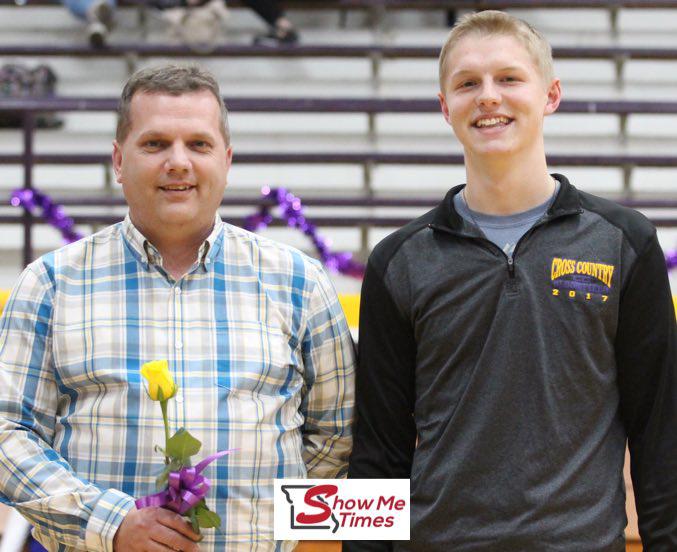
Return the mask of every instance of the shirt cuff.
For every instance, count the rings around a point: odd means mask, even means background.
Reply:
[[[113,552],[113,539],[118,529],[128,512],[135,507],[134,498],[116,489],[109,489],[103,493],[97,502],[91,514],[86,527],[85,539],[87,550],[94,552]]]

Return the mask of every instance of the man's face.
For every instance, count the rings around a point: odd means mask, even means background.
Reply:
[[[514,38],[507,36],[483,36],[469,35],[460,40],[447,57],[447,71],[443,91],[439,96],[443,115],[464,147],[466,158],[481,157],[486,161],[491,159],[484,156],[503,157],[527,152],[534,148],[542,148],[543,118],[557,109],[561,98],[559,79],[547,84],[528,51]]]
[[[232,149],[226,145],[220,130],[220,107],[211,92],[205,90],[176,96],[165,94],[136,93],[130,103],[131,128],[122,143],[114,142],[113,163],[117,179],[122,185],[133,222],[147,238],[161,240],[178,238],[177,232],[183,232],[185,236],[209,232],[223,195],[232,158]]]

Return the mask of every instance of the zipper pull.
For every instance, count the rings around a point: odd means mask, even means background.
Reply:
[[[510,277],[514,277],[515,276],[514,263],[514,259],[512,256],[508,257],[508,269]]]

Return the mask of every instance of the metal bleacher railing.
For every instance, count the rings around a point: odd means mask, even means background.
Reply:
[[[677,0],[437,0],[324,0],[320,2],[308,0],[285,0],[284,6],[315,10],[340,10],[343,14],[350,10],[367,10],[373,13],[372,23],[376,28],[388,10],[415,9],[492,9],[525,8],[551,9],[562,8],[599,8],[608,10],[611,18],[611,31],[616,34],[619,10],[624,9],[644,9],[677,8]],[[199,56],[224,57],[302,58],[307,57],[366,58],[372,61],[372,78],[378,78],[381,61],[387,59],[413,59],[436,58],[440,48],[427,46],[357,45],[302,45],[254,46],[234,44],[226,45],[213,45],[199,49]],[[95,50],[83,45],[0,45],[0,56],[125,57],[132,66],[136,59],[161,56],[182,57],[194,57],[198,52],[186,46],[137,43],[112,44]],[[621,85],[625,63],[630,60],[677,60],[677,48],[663,47],[634,47],[613,45],[609,46],[569,46],[552,48],[555,59],[609,60],[614,62],[617,84]],[[0,5],[41,6],[60,5],[60,0],[0,0]],[[145,21],[145,10],[155,0],[119,0],[119,6],[139,8],[141,26]],[[226,0],[229,8],[243,8],[241,0]]]
[[[116,58],[127,59],[131,67],[137,59],[157,57],[197,57],[238,58],[243,57],[258,58],[356,58],[369,59],[371,63],[372,79],[378,79],[382,61],[396,59],[433,59],[439,56],[439,47],[425,46],[402,46],[369,44],[361,45],[303,45],[278,45],[273,47],[237,44],[210,45],[197,52],[189,47],[181,45],[132,43],[113,43],[97,50],[83,44],[63,45],[0,45],[0,57],[18,56],[35,57],[77,57]],[[598,46],[553,47],[553,58],[561,60],[608,60],[614,63],[617,85],[622,84],[625,64],[631,60],[677,60],[677,48],[662,47]]]
[[[677,0],[321,0],[283,0],[282,4],[289,8],[301,8],[305,10],[340,10],[345,21],[345,14],[351,10],[363,10],[369,13],[372,24],[376,27],[380,25],[388,11],[410,9],[422,10],[481,9],[505,9],[514,8],[527,9],[532,8],[545,9],[582,9],[591,8],[606,9],[609,13],[612,34],[617,32],[620,9],[658,9],[677,8]],[[0,5],[28,5],[37,6],[60,5],[59,0],[0,0]],[[119,5],[123,7],[142,7],[153,4],[153,0],[120,0]],[[243,8],[241,0],[228,0],[228,8]],[[143,13],[140,18],[143,22]]]
[[[348,198],[344,197],[304,198],[306,205],[333,207],[425,207],[434,205],[433,200],[374,198],[369,186],[369,174],[374,165],[408,165],[415,164],[436,165],[463,164],[462,154],[428,153],[388,153],[376,151],[361,151],[349,153],[321,152],[258,152],[236,154],[235,162],[239,164],[263,163],[286,164],[360,164],[365,170],[365,192],[359,197]],[[33,150],[36,114],[40,112],[97,111],[109,112],[115,110],[118,100],[111,98],[65,98],[37,99],[0,99],[0,111],[19,112],[23,118],[23,152],[16,154],[0,154],[0,164],[21,165],[23,169],[23,188],[32,188],[34,167],[39,164],[62,165],[110,165],[110,153],[92,154],[37,153]],[[432,113],[440,109],[433,99],[323,98],[225,98],[231,112],[358,113],[373,115],[381,113]],[[677,209],[677,200],[639,201],[632,197],[629,185],[633,167],[677,167],[677,155],[601,154],[559,154],[549,155],[548,161],[551,166],[588,167],[620,167],[626,175],[623,203],[640,208]],[[677,114],[677,102],[568,100],[562,103],[560,111],[566,113],[613,113],[622,116],[631,113]],[[400,226],[408,221],[407,217],[377,216],[314,217],[318,226],[355,227],[363,229],[363,242],[367,242],[365,228],[376,226],[389,227]],[[22,215],[0,214],[0,223],[22,224],[24,229],[23,259],[25,264],[33,260],[32,227],[39,222],[26,210]],[[56,198],[59,203],[83,206],[109,207],[123,204],[120,199],[98,195],[84,194],[74,199]],[[119,220],[119,215],[73,215],[75,223],[92,225],[109,223]],[[223,202],[227,206],[261,205],[260,198],[229,198]],[[677,227],[677,218],[664,217],[653,220],[656,225]]]
[[[137,43],[115,44],[95,50],[83,45],[0,45],[0,56],[67,57],[114,57],[128,60],[131,69],[137,59],[151,57],[256,57],[279,58],[324,57],[371,59],[372,77],[378,79],[381,60],[435,58],[439,48],[421,46],[363,45],[305,45],[266,47],[233,44],[217,45],[207,51],[196,52],[187,46]],[[369,150],[348,153],[322,152],[297,152],[293,153],[261,151],[235,154],[237,164],[357,164],[363,167],[365,191],[360,197],[304,198],[305,204],[341,207],[422,207],[434,204],[432,200],[374,198],[370,188],[372,167],[389,164],[410,165],[419,164],[434,165],[463,164],[462,154],[428,153],[393,153]],[[607,9],[610,13],[612,31],[616,29],[619,11],[623,9],[677,8],[677,0],[324,0],[320,2],[305,0],[285,0],[285,7],[305,9],[366,10],[372,14],[372,22],[377,26],[389,10],[418,9],[591,8]],[[23,169],[23,187],[32,189],[34,165],[111,165],[109,152],[92,154],[36,153],[34,148],[35,114],[48,111],[114,111],[117,101],[111,98],[23,98],[19,99],[0,99],[0,111],[20,112],[23,118],[23,152],[16,154],[0,154],[0,164],[21,165]],[[375,137],[375,116],[387,113],[433,113],[440,110],[435,99],[398,98],[284,98],[243,97],[225,99],[231,112],[344,113],[360,113],[368,116],[370,138]],[[623,200],[636,207],[677,209],[677,201],[633,201],[630,186],[632,172],[635,167],[677,167],[677,156],[650,154],[557,154],[548,156],[549,165],[575,167],[618,167],[623,173]],[[554,47],[554,56],[559,59],[607,59],[615,62],[617,82],[621,83],[626,60],[677,60],[677,48],[615,46]],[[559,108],[560,113],[616,114],[620,121],[620,141],[624,141],[628,117],[632,114],[677,114],[677,101],[634,101],[566,100]],[[317,217],[318,225],[355,226],[363,229],[363,250],[366,240],[365,226],[399,226],[408,220],[402,217],[367,216]],[[29,212],[19,215],[0,213],[0,223],[21,223],[24,228],[24,263],[32,259],[32,226],[38,222]],[[101,195],[80,197],[71,206],[119,206],[121,199]],[[0,6],[60,6],[59,0],[0,0]],[[104,224],[120,218],[112,215],[88,215],[73,216],[78,224]],[[152,0],[119,0],[119,6],[138,8],[141,15]],[[227,198],[225,205],[260,205],[260,198]],[[654,221],[661,226],[677,226],[677,219],[664,218]],[[228,8],[239,8],[243,6],[240,0],[228,0]],[[71,200],[65,196],[56,200],[67,206]]]

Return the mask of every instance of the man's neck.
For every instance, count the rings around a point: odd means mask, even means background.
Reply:
[[[200,246],[202,242],[196,246],[192,245],[181,246],[174,244],[163,249],[158,246],[158,250],[161,254],[163,267],[172,277],[176,281],[180,280],[196,262]]]
[[[164,234],[163,236],[155,235],[132,221],[148,241],[157,249],[161,256],[163,268],[177,281],[181,279],[195,263],[201,246],[211,233],[213,226],[198,231],[194,230],[190,232],[186,229],[177,227],[173,232]]]
[[[492,163],[481,162],[481,160],[466,160],[467,185],[464,191],[465,198],[469,208],[474,211],[492,215],[508,215],[526,211],[544,203],[552,196],[556,187],[554,180],[548,173],[545,157],[541,156],[538,160],[516,164],[515,159],[504,159],[504,163],[492,158]]]

